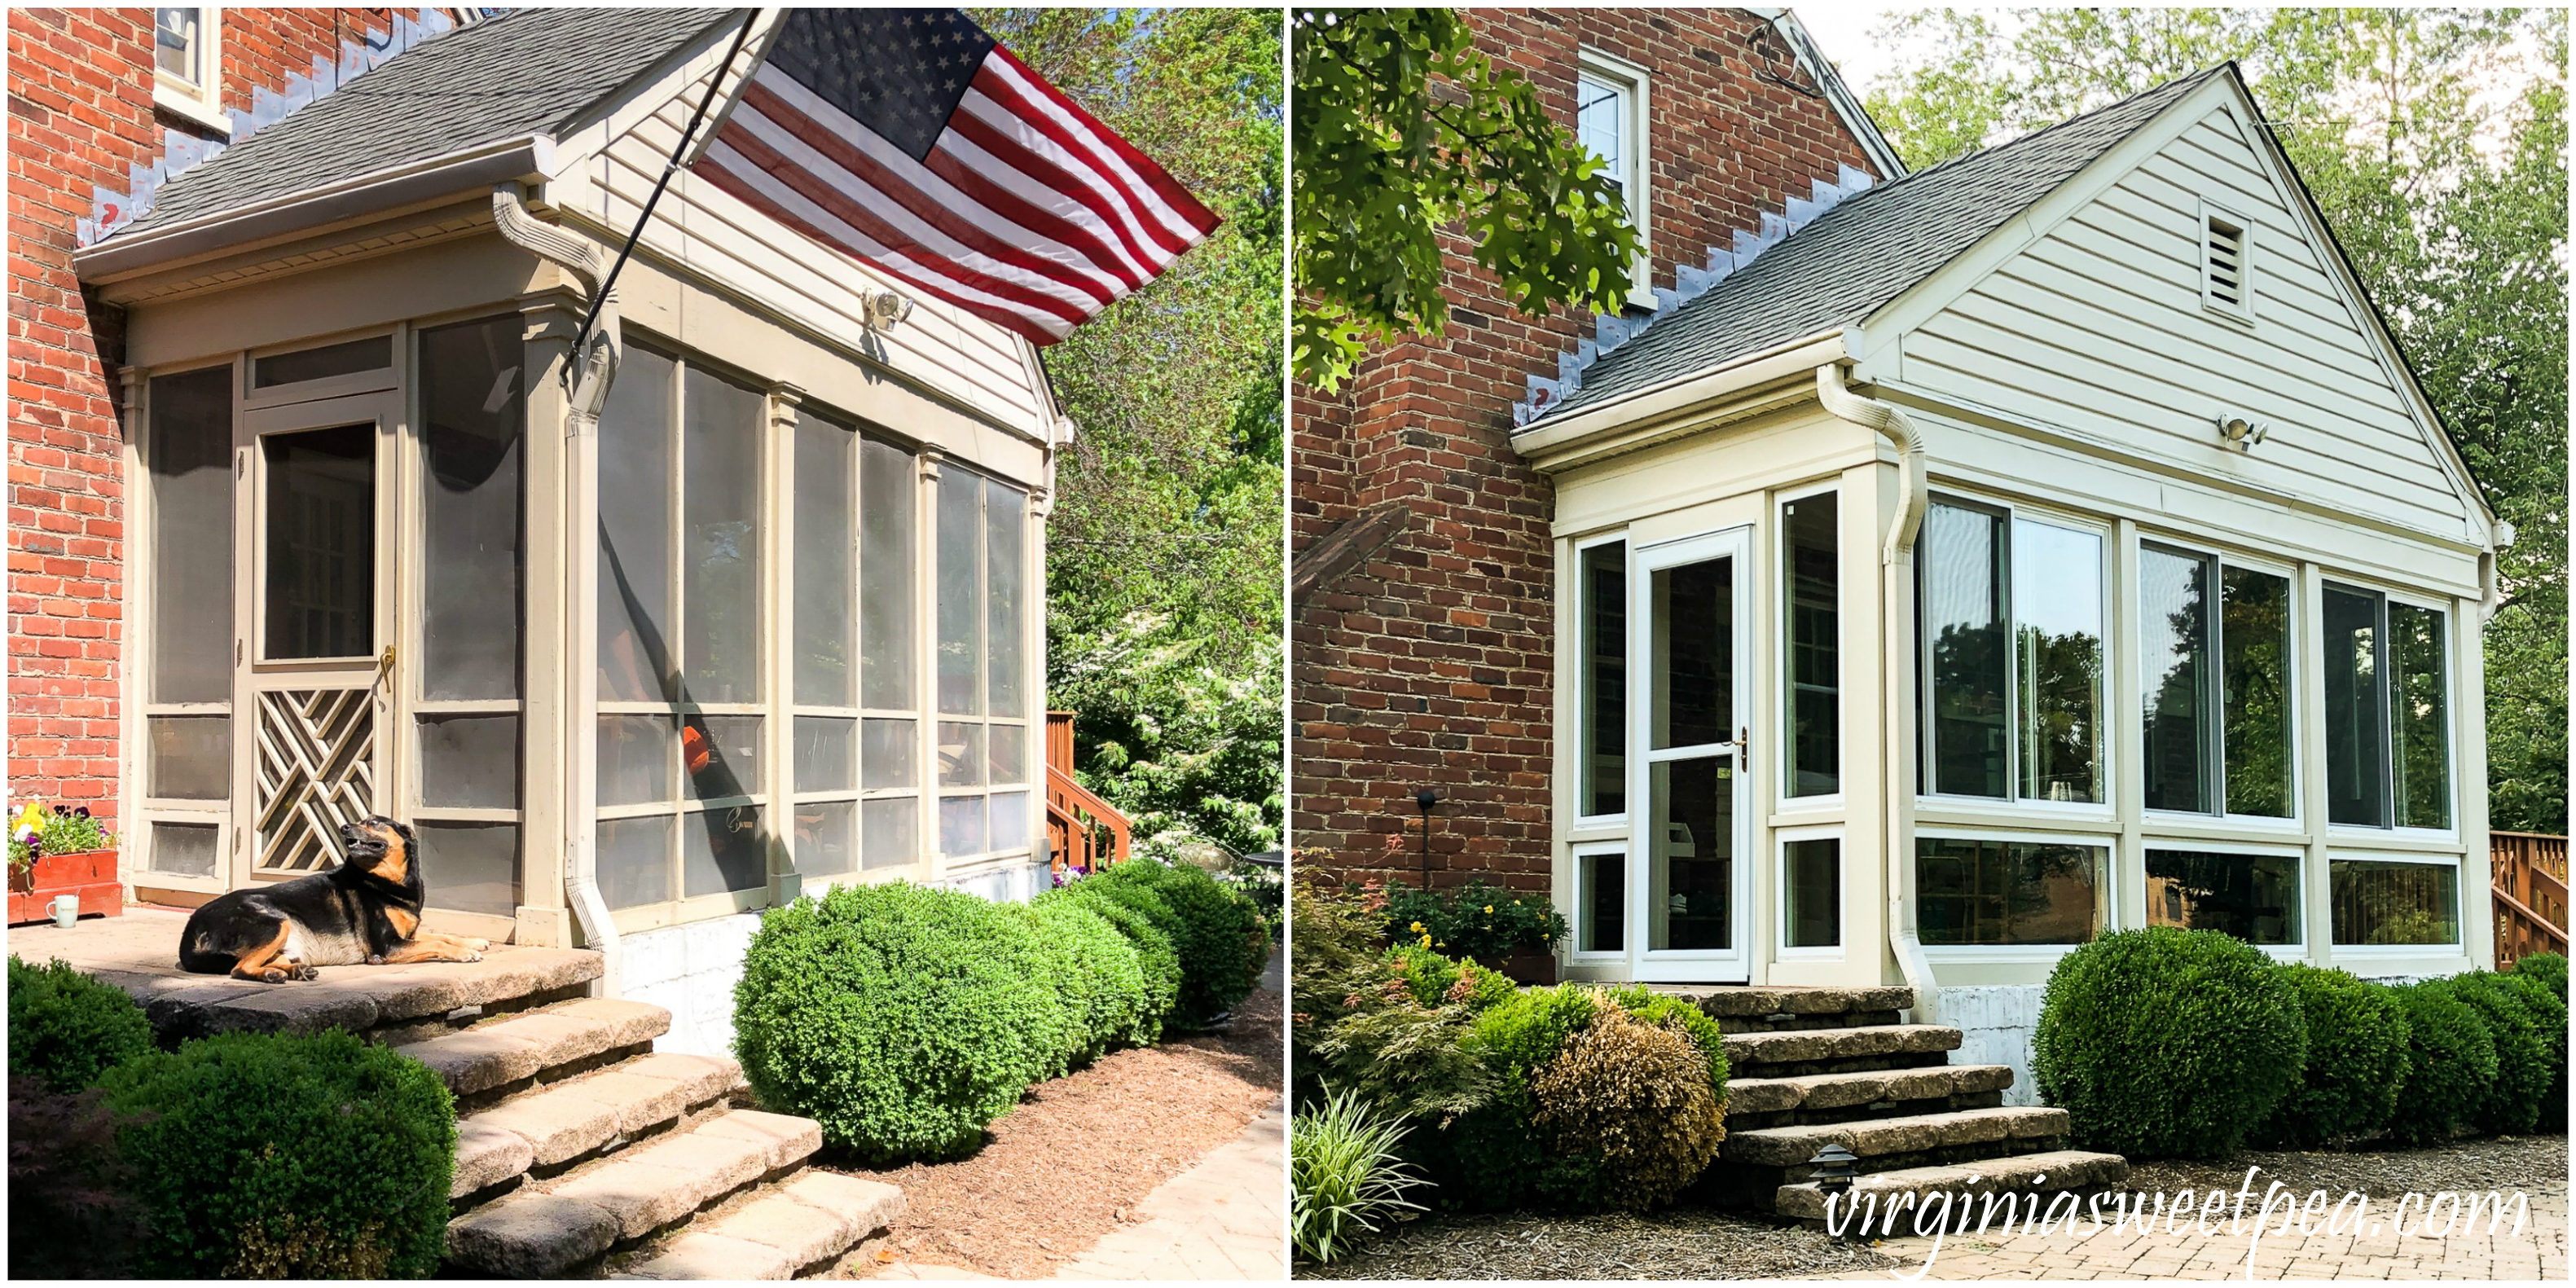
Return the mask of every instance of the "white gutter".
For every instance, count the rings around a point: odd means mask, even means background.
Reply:
[[[587,348],[570,355],[563,377],[568,403],[564,428],[568,539],[580,546],[598,527],[596,490],[580,484],[596,475],[599,417],[619,364],[620,316],[613,292],[599,303],[598,316]],[[505,239],[574,276],[585,302],[596,297],[609,265],[596,243],[538,219],[529,211],[518,183],[505,181],[492,187],[492,210],[496,227]],[[567,812],[564,840],[566,901],[586,944],[603,954],[603,972],[597,984],[601,996],[617,996],[620,974],[619,934],[596,881],[595,833]],[[596,795],[595,686],[577,683],[572,701],[566,703],[566,746],[571,749],[571,799],[587,802]],[[580,675],[596,652],[595,594],[567,594],[564,608],[567,657],[578,660],[567,671]]]
[[[1512,436],[1511,444],[1521,456],[1530,457],[1559,450],[1595,433],[1631,427],[1640,422],[1659,418],[1827,363],[1851,360],[1850,334],[1839,328],[1788,341],[1742,356],[1714,368],[1695,371],[1608,400],[1571,414],[1543,418]]]
[[[1916,727],[1914,625],[1911,609],[1914,549],[1926,508],[1925,453],[1921,432],[1898,406],[1852,393],[1839,363],[1826,363],[1814,369],[1818,399],[1826,412],[1885,436],[1900,454],[1897,510],[1882,547],[1884,848],[1886,865],[1888,945],[1915,999],[1913,1022],[1926,1024],[1937,1019],[1937,993],[1918,932],[1911,886],[1913,867],[1905,844],[1913,835],[1916,741],[1899,733]]]

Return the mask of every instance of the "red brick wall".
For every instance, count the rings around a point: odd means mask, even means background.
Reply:
[[[1426,786],[1440,794],[1430,841],[1434,884],[1463,883],[1471,874],[1534,891],[1548,888],[1553,679],[1553,489],[1510,448],[1511,410],[1533,372],[1553,377],[1557,355],[1592,328],[1588,314],[1525,319],[1453,239],[1446,256],[1452,319],[1446,336],[1374,352],[1336,398],[1299,386],[1291,418],[1292,540],[1302,550],[1371,505],[1401,500],[1413,510],[1407,529],[1373,557],[1292,607],[1293,838],[1304,862],[1330,870],[1384,869],[1411,878],[1421,861],[1415,792]],[[1579,46],[1614,55],[1649,70],[1652,285],[1673,287],[1676,262],[1704,263],[1707,246],[1721,246],[1843,163],[1878,174],[1831,106],[1757,74],[1805,82],[1774,35],[1764,50],[1747,42],[1768,25],[1738,10],[1468,10],[1481,49],[1532,79],[1561,122],[1571,123]]]
[[[81,288],[70,265],[76,221],[90,214],[96,188],[125,189],[129,167],[159,155],[167,128],[201,130],[154,107],[151,9],[11,9],[7,15],[9,148],[8,481],[7,487],[9,796],[78,802],[112,817],[117,795],[118,660],[125,593],[121,402],[122,316]],[[391,9],[223,10],[224,107],[248,109],[255,88],[278,88],[322,54],[335,60],[343,40],[389,29]]]

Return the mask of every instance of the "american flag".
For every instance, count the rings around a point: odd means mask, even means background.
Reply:
[[[1155,277],[1215,228],[1218,219],[1154,162],[1089,115],[957,10],[794,8],[693,171],[764,213],[934,296],[1046,346]]]

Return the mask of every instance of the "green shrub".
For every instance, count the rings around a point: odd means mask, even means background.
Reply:
[[[1644,1023],[1682,1033],[1705,1060],[1711,1092],[1723,1107],[1729,1073],[1723,1042],[1723,1032],[1718,1023],[1695,1004],[1669,994],[1658,993],[1640,984],[1612,988],[1610,996],[1622,1009]]]
[[[1390,881],[1385,888],[1385,923],[1388,936],[1397,940],[1430,941],[1424,946],[1465,958],[1495,959],[1521,952],[1543,952],[1564,936],[1568,924],[1546,896],[1514,893],[1478,879],[1448,891],[1414,889],[1399,881]]]
[[[1095,890],[1087,890],[1080,884],[1042,893],[1031,901],[1034,907],[1061,905],[1080,908],[1098,917],[1123,938],[1135,954],[1141,991],[1140,1012],[1135,1043],[1141,1045],[1159,1040],[1165,1022],[1177,1002],[1181,978],[1178,959],[1169,939],[1146,915]]]
[[[2502,977],[2491,972],[2469,972],[2440,982],[2460,1000],[2475,1009],[2488,1026],[2497,1056],[2497,1077],[2487,1096],[2478,1102],[2470,1116],[2471,1125],[2482,1132],[2517,1135],[2531,1133],[2539,1120],[2543,1099],[2554,1079],[2548,1047],[2540,1029],[2540,1020],[2527,1005],[2519,989],[2502,983]]]
[[[1008,913],[1028,920],[1038,941],[1054,949],[1064,965],[1058,982],[1069,1001],[1080,1002],[1079,1028],[1083,1039],[1074,1056],[1079,1061],[1092,1060],[1112,1048],[1152,1041],[1160,1026],[1147,1029],[1145,984],[1136,949],[1112,924],[1092,910],[1075,903],[1052,901],[1029,905],[999,905]]]
[[[1668,1028],[1645,1023],[1615,1007],[1606,1009],[1530,1079],[1534,1127],[1545,1133],[1556,1156],[1589,1162],[1579,1189],[1554,1196],[1575,1206],[1643,1210],[1669,1203],[1713,1160],[1724,1137],[1722,1108],[1708,1085],[1706,1057],[1679,1026]]]
[[[1026,1086],[1047,1076],[1081,1043],[1081,1032],[1055,983],[1037,974],[1042,958],[1029,943],[1028,925],[971,894],[899,883],[842,887],[768,912],[753,939],[735,995],[736,1052],[755,1095],[765,1107],[814,1118],[828,1142],[871,1162],[958,1156],[978,1143],[985,1125],[1015,1105]]]
[[[1492,1080],[1490,1103],[1459,1117],[1422,1141],[1424,1154],[1442,1187],[1435,1197],[1443,1206],[1484,1210],[1512,1209],[1538,1196],[1585,1195],[1592,1185],[1593,1161],[1589,1155],[1555,1155],[1546,1148],[1545,1135],[1532,1123],[1537,1107],[1530,1090],[1532,1076],[1556,1058],[1574,1036],[1589,1027],[1604,1009],[1604,993],[1578,984],[1523,989],[1476,1017],[1473,1028],[1479,1055]]]
[[[118,1129],[118,1152],[132,1167],[149,1228],[136,1260],[146,1277],[419,1278],[437,1270],[443,1248],[456,1135],[452,1099],[439,1077],[420,1063],[345,1032],[308,1036],[233,1034],[188,1043],[175,1053],[147,1052],[112,1069],[103,1083],[109,1111],[132,1119]]]
[[[2529,954],[2517,960],[2511,973],[2531,979],[2549,988],[2564,1005],[2568,999],[2568,959],[2562,955],[2551,953]]]
[[[2467,1127],[2491,1093],[2499,1069],[2494,1039],[2486,1021],[2441,980],[2431,980],[2390,990],[2406,1013],[2409,1031],[2407,1068],[2390,1126],[2392,1136],[2409,1143],[2445,1142]]]
[[[51,1091],[70,1094],[96,1084],[110,1067],[153,1048],[154,1032],[140,1007],[122,990],[78,972],[58,959],[43,967],[29,966],[13,953],[7,963],[8,1013],[8,1075],[38,1079]]]
[[[2259,1144],[2304,1147],[2376,1137],[2386,1130],[2403,1084],[2407,1062],[2408,1030],[2403,1008],[2387,988],[2362,981],[2346,972],[2292,963],[2281,969],[2299,995],[2308,1035],[2307,1054],[2300,1080],[2253,1136]]]
[[[1391,946],[1382,958],[1384,967],[1405,980],[1418,1002],[1427,1006],[1453,1002],[1465,1005],[1471,1012],[1481,1012],[1511,998],[1519,988],[1510,978],[1470,961],[1462,962],[1409,942]]]
[[[1475,1027],[1491,1058],[1513,1083],[1525,1083],[1530,1075],[1553,1059],[1571,1037],[1589,1025],[1601,1010],[1601,993],[1576,984],[1524,989],[1513,997],[1480,1015]]]
[[[1292,1237],[1300,1253],[1327,1264],[1346,1252],[1358,1233],[1375,1233],[1398,1209],[1420,1209],[1403,1195],[1424,1181],[1398,1156],[1398,1147],[1408,1130],[1399,1116],[1381,1115],[1360,1096],[1341,1091],[1296,1116],[1291,1128]]]
[[[1325,1083],[1354,1092],[1382,1109],[1437,1123],[1478,1108],[1490,1100],[1495,1086],[1473,1027],[1474,1016],[1463,1003],[1421,1004],[1403,978],[1390,974],[1362,987],[1310,1055]]]
[[[2544,977],[2511,972],[2498,976],[2499,983],[2517,990],[2536,1022],[2552,1075],[2548,1090],[2541,1099],[2537,1130],[2544,1132],[2565,1132],[2568,1122],[2568,1085],[2569,1009],[2564,999]]]
[[[2067,953],[2050,975],[2034,1042],[2034,1072],[2042,1100],[2069,1111],[2072,1138],[2091,1147],[2139,1157],[2223,1157],[2234,1152],[2297,1083],[2308,1045],[2302,1008],[2294,987],[2261,950],[2223,933],[2157,927],[2106,934]]]
[[[1226,1013],[1252,991],[1269,948],[1266,926],[1250,898],[1191,865],[1169,866],[1150,859],[1130,859],[1080,883],[1104,882],[1115,888],[1144,888],[1167,910],[1168,920],[1157,918],[1171,937],[1181,963],[1182,983],[1177,1016],[1184,1025],[1205,1025]]]

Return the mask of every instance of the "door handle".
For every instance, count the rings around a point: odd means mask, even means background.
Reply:
[[[397,654],[395,646],[389,644],[383,649],[379,659],[379,671],[387,673],[391,672],[395,664]]]
[[[1739,769],[1746,767],[1749,754],[1749,726],[1740,725],[1738,736],[1734,741]]]

